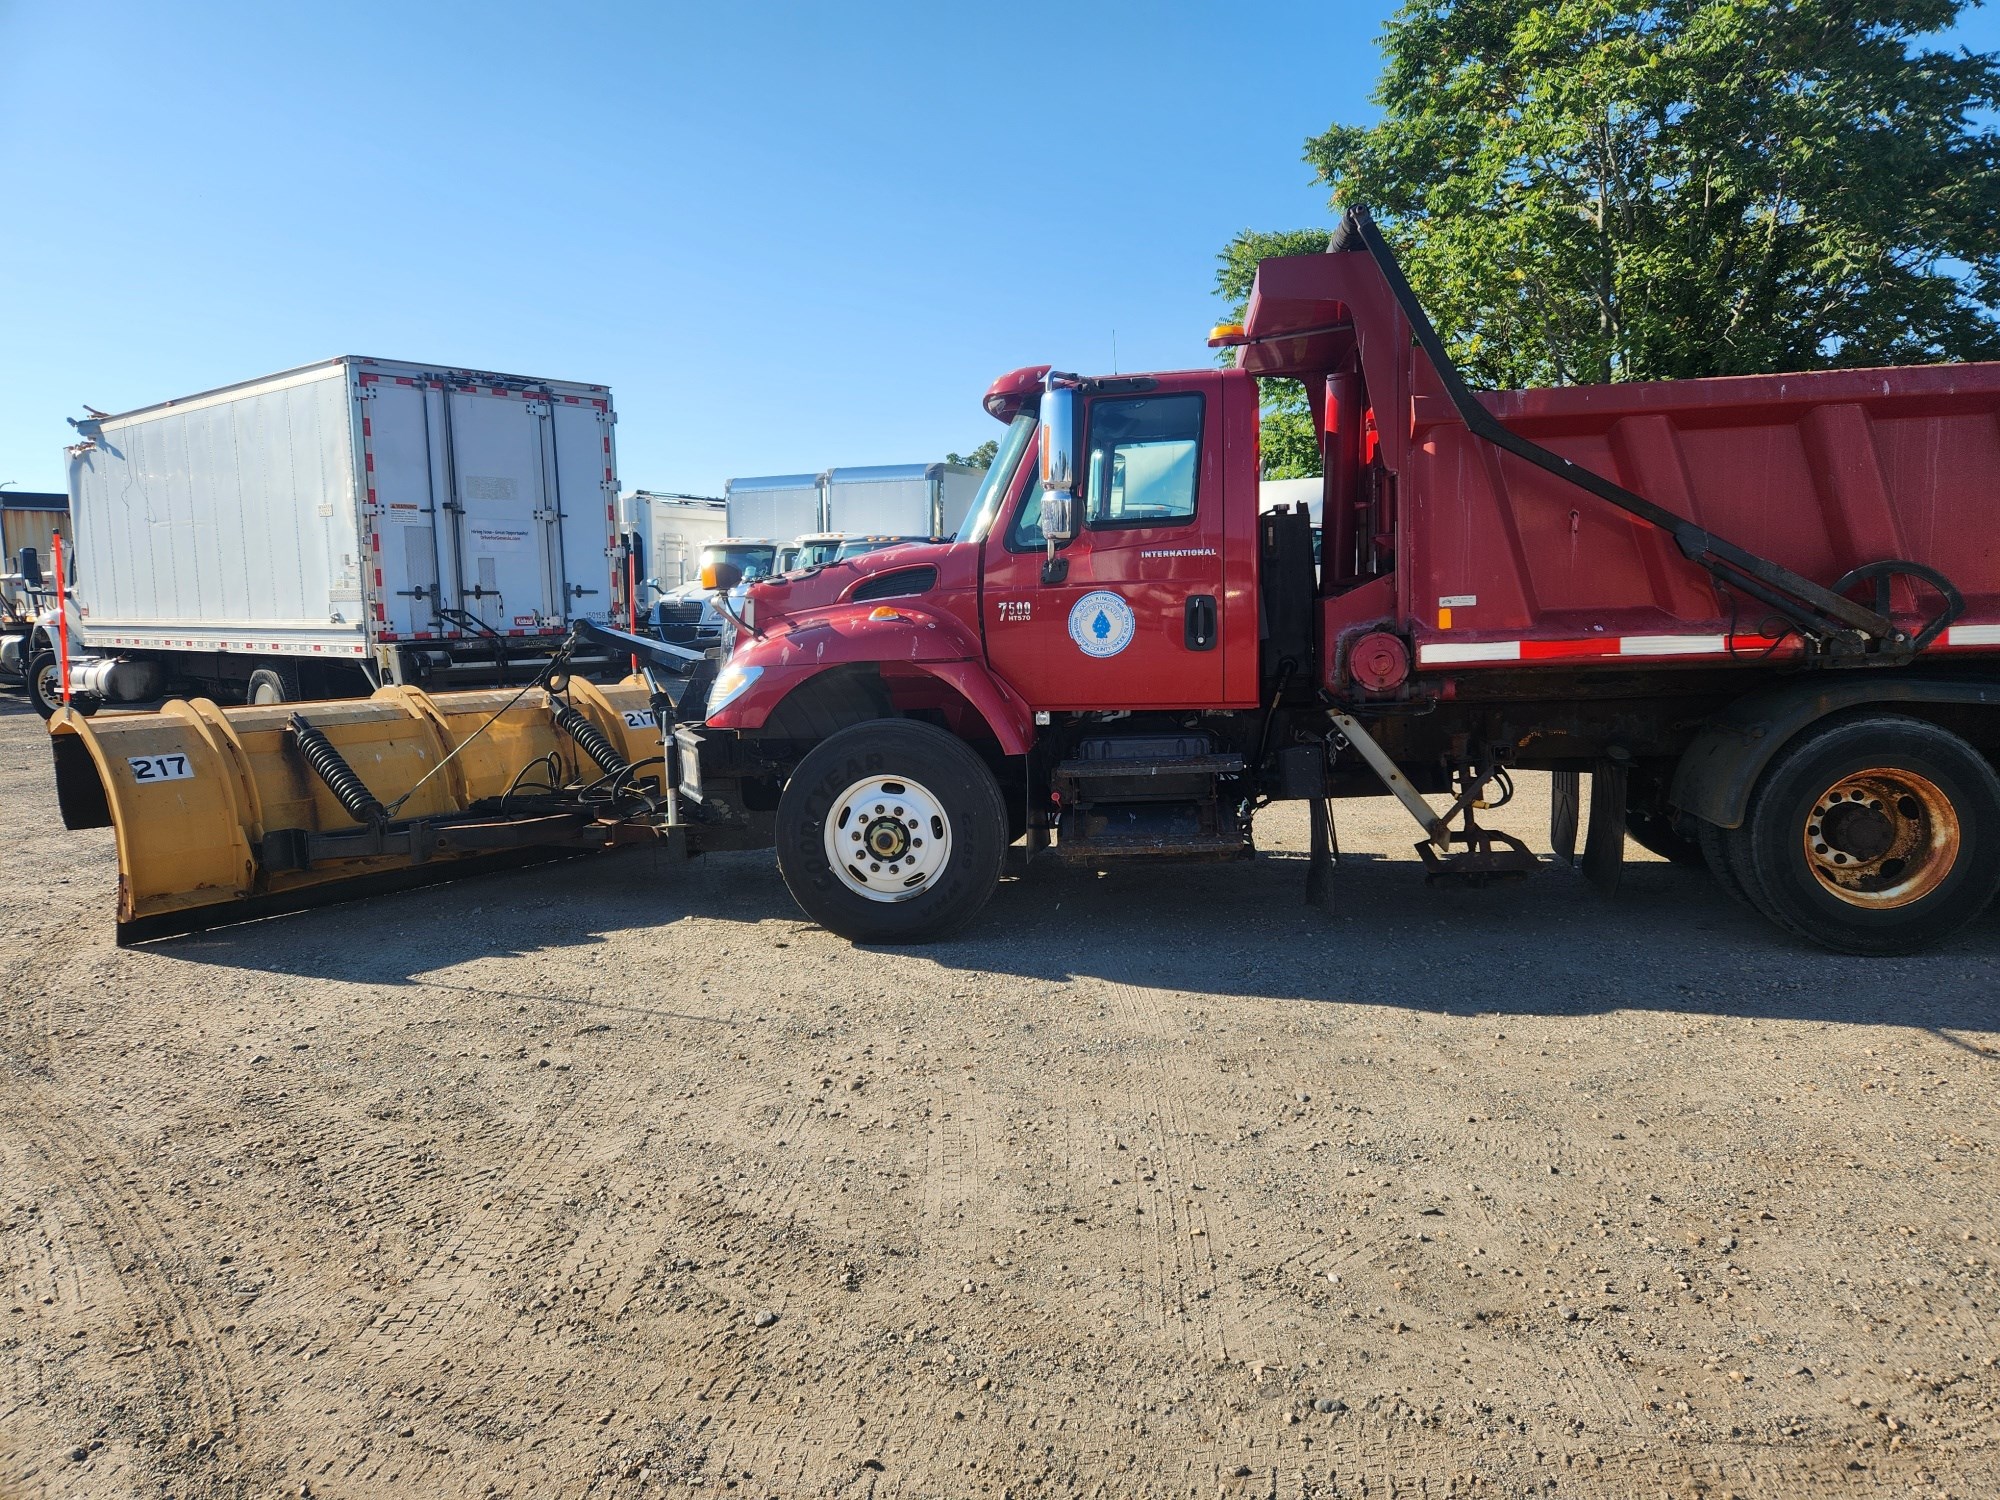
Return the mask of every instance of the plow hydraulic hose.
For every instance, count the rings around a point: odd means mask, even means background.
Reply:
[[[607,776],[620,776],[630,769],[630,765],[598,727],[571,705],[555,700],[552,706],[552,716],[555,724],[571,737],[597,764]]]
[[[287,728],[299,752],[334,796],[356,821],[365,825],[376,825],[387,821],[387,810],[372,794],[327,737],[300,714],[293,714],[288,721]]]

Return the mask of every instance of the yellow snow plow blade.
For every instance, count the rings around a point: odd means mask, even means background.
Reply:
[[[58,794],[66,827],[113,827],[118,853],[118,941],[123,944],[449,878],[484,868],[563,856],[651,835],[668,821],[660,730],[642,677],[607,688],[571,679],[558,694],[541,688],[433,693],[387,686],[365,700],[223,708],[205,699],[169,702],[156,712],[83,716],[65,707],[50,721]]]

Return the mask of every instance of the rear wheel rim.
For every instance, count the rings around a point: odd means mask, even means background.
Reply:
[[[250,700],[253,705],[266,706],[280,704],[284,701],[282,691],[269,682],[258,682],[253,687]]]
[[[921,895],[935,884],[949,864],[952,845],[952,825],[941,801],[923,785],[904,777],[878,776],[856,781],[831,802],[824,828],[824,847],[829,860],[851,890],[872,901],[887,903],[906,901]]]
[[[1803,843],[1807,866],[1822,889],[1843,903],[1863,909],[1890,910],[1909,906],[1932,893],[1956,865],[1964,838],[1960,820],[1949,798],[1927,777],[1903,768],[1868,768],[1845,776],[1817,796],[1804,822]]]

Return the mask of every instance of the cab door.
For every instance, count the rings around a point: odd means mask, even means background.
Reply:
[[[1039,527],[1040,493],[1032,451],[1012,498],[986,539],[981,612],[990,663],[1035,710],[1207,708],[1225,706],[1223,603],[1225,574],[1222,391],[1217,377],[1196,376],[1166,388],[1096,395],[1086,400],[1083,450],[1088,476],[1077,535],[1057,553],[1064,577],[1044,583],[1045,544]]]

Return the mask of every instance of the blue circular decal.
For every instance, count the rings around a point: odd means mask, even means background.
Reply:
[[[1076,601],[1068,616],[1068,632],[1071,638],[1086,655],[1096,658],[1107,658],[1119,654],[1132,642],[1136,629],[1135,616],[1129,604],[1115,592],[1097,590],[1085,594]]]

